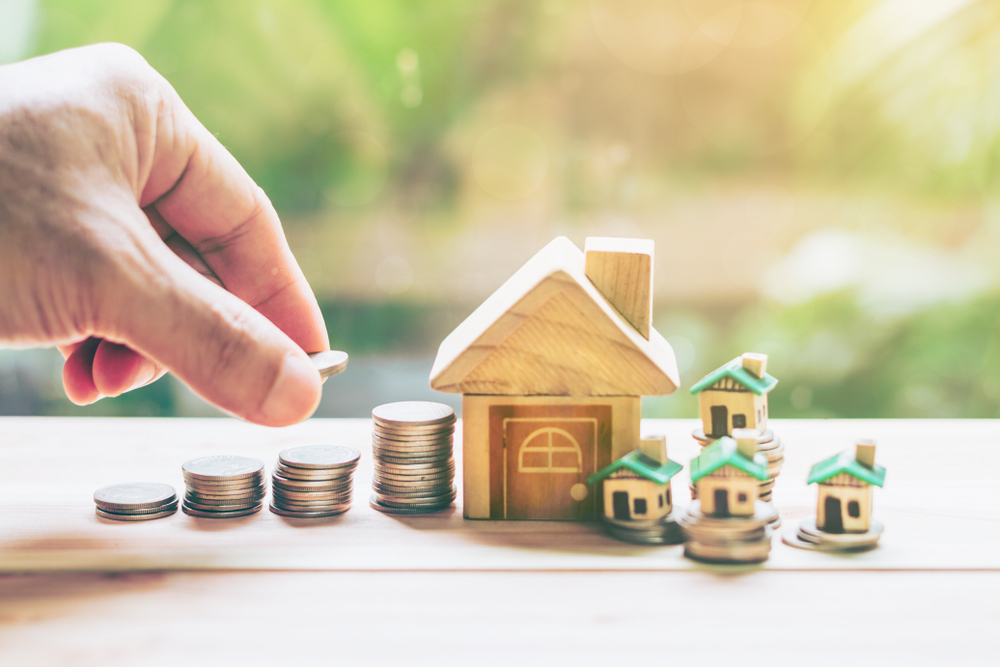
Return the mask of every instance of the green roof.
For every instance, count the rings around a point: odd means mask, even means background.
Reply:
[[[756,395],[762,395],[771,391],[778,382],[778,380],[765,372],[761,379],[742,367],[742,357],[737,357],[704,377],[690,389],[690,394],[697,394],[724,378],[728,377],[739,383]]]
[[[701,454],[691,462],[690,470],[692,483],[726,465],[731,465],[762,481],[768,480],[767,467],[767,458],[762,454],[756,454],[752,461],[738,451],[736,441],[730,437],[725,436],[703,449]]]
[[[662,465],[657,461],[643,454],[638,448],[588,478],[588,484],[594,484],[605,479],[618,470],[626,469],[660,484],[665,484],[684,467],[669,459]]]
[[[857,461],[852,451],[847,450],[822,461],[812,466],[807,482],[809,484],[823,482],[842,473],[846,473],[864,482],[881,487],[883,486],[886,471],[883,467],[876,464],[871,469]]]

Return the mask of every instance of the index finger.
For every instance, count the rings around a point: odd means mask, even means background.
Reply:
[[[152,130],[154,144],[146,181],[141,193],[140,206],[152,204],[168,224],[195,248],[229,291],[263,314],[307,352],[329,349],[328,336],[316,298],[288,246],[277,214],[269,199],[228,151],[192,114],[165,80],[165,89]]]

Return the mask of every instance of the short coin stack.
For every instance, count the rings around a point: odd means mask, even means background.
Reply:
[[[701,514],[700,501],[694,500],[677,520],[687,537],[684,553],[687,557],[701,561],[717,563],[758,563],[768,559],[771,546],[771,528],[767,525],[776,511],[771,504],[758,500],[755,504],[755,515],[746,517],[714,517]]]
[[[370,502],[372,507],[383,512],[395,514],[418,514],[438,511],[450,507],[456,496],[454,481],[453,437],[456,419],[453,409],[446,405],[429,402],[397,402],[376,407],[372,412],[373,422],[374,493]]]
[[[783,542],[789,546],[818,551],[847,553],[865,551],[875,548],[883,530],[882,523],[872,520],[868,531],[861,533],[828,533],[816,527],[816,517],[810,517],[802,521],[797,531],[789,530],[782,537]]]
[[[185,462],[182,467],[186,488],[182,509],[187,515],[208,518],[231,518],[249,515],[260,511],[266,490],[263,462],[254,458],[231,455],[218,455],[198,458]]]
[[[272,495],[270,507],[271,512],[282,516],[294,518],[317,518],[333,516],[345,512],[350,508],[352,492],[352,476],[360,458],[360,451],[349,447],[330,444],[316,444],[293,447],[280,452],[276,466],[272,474]]]
[[[757,436],[755,452],[764,454],[768,461],[768,480],[759,484],[758,498],[766,502],[770,502],[776,478],[780,473],[784,460],[784,446],[779,438],[775,436],[772,430],[768,429]],[[704,448],[717,440],[705,435],[704,431],[698,427],[692,434],[696,441]],[[692,498],[697,498],[697,490],[691,485]]]
[[[174,488],[170,485],[159,483],[126,483],[104,487],[95,492],[94,497],[97,515],[102,518],[120,521],[143,521],[161,518],[174,514],[178,506],[178,500]]]
[[[610,536],[621,541],[637,544],[660,545],[672,545],[679,544],[685,541],[685,536],[680,526],[674,519],[674,514],[672,513],[662,519],[654,521],[643,521],[639,520],[619,521],[607,517],[603,517],[605,528]]]

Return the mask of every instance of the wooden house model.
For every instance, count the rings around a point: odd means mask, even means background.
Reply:
[[[638,447],[641,396],[671,394],[680,384],[674,353],[663,337],[651,327],[653,247],[651,240],[588,238],[584,254],[569,240],[560,236],[535,255],[442,342],[431,372],[430,385],[434,390],[463,394],[464,514],[466,518],[587,520],[595,516],[602,501],[586,485],[587,478]]]
[[[631,452],[587,479],[591,486],[602,482],[604,514],[607,519],[620,522],[637,521],[656,521],[668,515],[672,510],[671,478],[682,469],[681,465],[667,458],[666,438],[644,439],[640,448]]]
[[[777,384],[777,379],[766,373],[767,355],[754,353],[745,353],[705,376],[690,389],[690,393],[699,396],[701,418],[705,435],[711,438],[720,438],[726,435],[732,435],[733,429],[752,429],[762,434],[766,428],[768,415],[767,395]]]
[[[752,516],[755,512],[755,502],[758,496],[758,483],[767,479],[767,460],[763,454],[755,454],[756,439],[754,433],[748,430],[737,430],[738,440],[725,435],[703,449],[700,455],[692,461],[690,469],[691,481],[696,487],[703,514],[717,516]]]
[[[832,533],[842,533],[867,532],[870,528],[873,486],[883,487],[886,470],[874,462],[875,444],[869,440],[859,440],[854,453],[848,450],[815,464],[809,473],[808,484],[818,484],[818,493],[816,525],[821,531]]]

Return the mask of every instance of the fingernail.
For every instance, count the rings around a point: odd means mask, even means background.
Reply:
[[[308,359],[289,353],[284,358],[281,374],[262,405],[261,412],[266,420],[276,425],[285,425],[302,421],[311,415],[318,405],[320,394],[320,377],[314,366]]]

